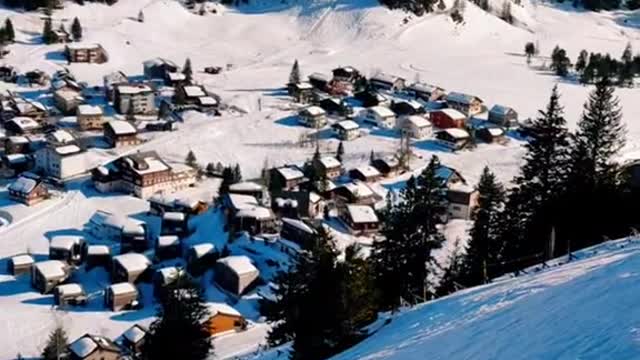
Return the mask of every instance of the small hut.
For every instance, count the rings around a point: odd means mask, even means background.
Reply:
[[[106,245],[88,245],[86,252],[86,262],[87,268],[98,267],[96,266],[108,267],[111,260],[111,252],[110,248]]]
[[[159,236],[156,243],[155,256],[160,260],[164,260],[169,259],[176,258],[181,256],[181,246],[180,241],[178,236],[174,235],[165,235],[163,236]]]
[[[132,308],[138,306],[138,296],[139,296],[137,288],[133,284],[126,282],[109,285],[105,292],[105,306],[109,308],[113,311],[119,311],[128,308]]]
[[[32,267],[35,262],[32,256],[26,254],[18,255],[11,258],[8,263],[8,272],[13,275],[16,276],[28,273],[30,273]]]
[[[54,290],[54,303],[59,306],[72,305],[86,305],[88,300],[85,292],[81,285],[75,283],[66,284],[58,285]]]
[[[241,295],[247,290],[252,287],[258,279],[260,274],[258,270],[247,256],[231,256],[217,260],[215,268],[215,281],[224,289],[236,295]]]

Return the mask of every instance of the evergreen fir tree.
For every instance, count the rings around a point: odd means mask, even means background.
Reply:
[[[446,5],[443,0],[438,0],[437,6],[438,10],[443,11],[446,9]]]
[[[466,270],[464,249],[459,238],[457,238],[454,244],[454,249],[450,254],[448,258],[448,265],[444,271],[436,291],[436,295],[439,297],[448,295],[460,289],[463,284],[460,283],[464,280]]]
[[[239,164],[236,164],[233,170],[233,183],[238,183],[242,181],[242,176],[241,169]]]
[[[4,31],[4,37],[7,41],[11,43],[15,41],[15,31],[12,23],[10,19],[8,17],[5,21]]]
[[[622,55],[621,62],[618,73],[618,84],[622,86],[632,86],[635,74],[633,60],[633,54],[630,42],[628,43]]]
[[[340,141],[336,153],[336,159],[341,162],[343,162],[343,158],[345,153],[344,146],[342,141]]]
[[[373,165],[374,161],[375,161],[376,157],[374,150],[371,150],[369,158],[369,164],[372,165]]]
[[[145,22],[144,21],[144,14],[142,10],[140,10],[137,17],[137,21],[141,23]]]
[[[467,253],[465,257],[465,268],[464,281],[466,286],[473,286],[487,282],[489,277],[489,265],[497,263],[500,254],[502,250],[500,235],[501,226],[500,221],[505,199],[505,192],[502,186],[496,179],[494,174],[490,171],[488,167],[485,167],[477,187],[479,195],[478,202],[472,213],[473,226],[470,231],[470,237],[467,248]]]
[[[229,167],[225,167],[222,172],[222,181],[218,191],[219,196],[223,196],[223,195],[228,193],[230,185],[234,184],[234,173],[233,168]]]
[[[551,68],[555,73],[556,75],[564,77],[564,76],[568,75],[569,69],[571,65],[570,61],[566,54],[566,51],[558,46],[556,46],[553,51],[551,57],[552,61]]]
[[[578,73],[583,74],[581,73],[585,70],[586,66],[587,68],[588,54],[586,50],[582,50],[579,54],[578,58],[575,64],[575,69]]]
[[[71,31],[74,40],[79,41],[82,39],[83,35],[83,30],[78,18],[76,16],[72,22]]]
[[[289,77],[289,84],[297,84],[301,83],[301,74],[300,72],[298,60],[296,59],[292,67]]]
[[[54,36],[52,26],[51,18],[47,17],[44,21],[44,25],[42,35],[44,44],[50,44],[54,42]]]
[[[205,360],[211,355],[213,347],[210,337],[208,320],[209,312],[206,306],[202,289],[183,274],[179,279],[167,288],[166,295],[161,298],[161,305],[157,315],[158,319],[152,323],[142,348],[142,358],[147,360],[166,359]]]
[[[514,21],[513,16],[511,12],[511,4],[510,0],[507,0],[503,2],[503,4],[500,16],[501,19],[510,24],[513,24]]]
[[[52,332],[49,336],[47,343],[44,349],[43,348],[42,356],[44,360],[55,360],[66,359],[68,356],[67,350],[69,345],[67,335],[65,331],[61,326],[57,326]]]
[[[385,308],[397,308],[403,302],[414,304],[425,300],[428,296],[427,276],[429,271],[427,265],[432,259],[432,251],[440,246],[444,238],[437,228],[446,213],[446,186],[437,174],[441,166],[438,158],[434,155],[428,165],[417,178],[411,177],[400,194],[400,200],[396,203],[389,203],[383,215],[382,232],[386,240],[374,243],[372,257],[375,265],[378,288],[381,295],[381,305]]]
[[[187,81],[187,82],[191,82],[193,73],[191,62],[190,58],[187,58],[183,67],[182,73],[184,74]]]
[[[534,56],[536,52],[535,45],[533,42],[529,42],[525,44],[525,54],[527,58],[527,63],[529,64],[531,60],[531,56],[532,58]]]
[[[212,163],[208,163],[205,168],[206,173],[210,176],[214,174],[215,174],[216,170],[215,165]]]
[[[191,167],[195,168],[198,167],[197,159],[193,151],[191,150],[190,149],[185,159],[185,163]]]

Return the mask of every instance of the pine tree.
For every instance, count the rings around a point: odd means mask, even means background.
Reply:
[[[57,326],[52,332],[49,336],[48,342],[43,350],[42,354],[43,360],[55,360],[66,359],[68,355],[67,350],[69,345],[67,335],[65,331],[61,326]]]
[[[525,54],[527,58],[527,63],[529,64],[531,60],[531,56],[532,58],[534,56],[536,52],[535,45],[533,42],[529,42],[525,44]]]
[[[193,151],[191,150],[190,149],[185,159],[185,163],[189,166],[195,168],[198,166],[197,159]]]
[[[461,284],[465,279],[466,267],[464,249],[459,238],[457,238],[454,244],[454,248],[448,258],[448,265],[443,274],[436,290],[436,295],[439,297],[448,295],[460,289],[463,284]]]
[[[503,2],[503,4],[500,16],[501,19],[510,24],[513,24],[514,21],[513,16],[511,12],[511,4],[510,0],[507,0]]]
[[[54,42],[54,36],[52,26],[51,18],[47,17],[44,21],[44,25],[42,35],[44,44],[50,44]]]
[[[233,170],[233,183],[238,183],[242,181],[242,176],[241,169],[239,164],[236,164]]]
[[[466,286],[474,286],[488,281],[489,273],[489,265],[497,263],[502,249],[500,234],[501,227],[500,220],[505,198],[505,192],[503,187],[496,179],[494,174],[490,171],[488,167],[485,167],[479,182],[477,188],[479,194],[478,203],[472,214],[473,226],[470,231],[470,237],[465,258],[465,268],[464,281]]]
[[[372,257],[376,271],[376,279],[381,296],[381,305],[385,308],[397,308],[403,301],[414,304],[425,300],[428,296],[427,276],[429,271],[427,265],[431,260],[433,250],[441,246],[444,239],[438,228],[446,212],[446,186],[437,174],[441,166],[438,158],[434,155],[428,165],[417,178],[411,177],[400,194],[400,201],[393,203],[389,200],[387,208],[383,214],[382,232],[386,240],[374,243]]]
[[[632,86],[634,78],[635,73],[634,69],[632,48],[630,43],[628,43],[622,55],[621,60],[621,64],[619,68],[618,77],[618,84],[622,86]]]
[[[3,30],[5,39],[9,42],[11,43],[15,41],[15,33],[13,25],[10,19],[8,17],[5,21],[5,25]]]
[[[551,69],[554,70],[555,74],[563,77],[568,75],[569,70],[571,63],[569,59],[566,54],[566,51],[558,46],[556,46],[553,51],[551,57],[552,60]]]
[[[341,162],[343,162],[343,158],[345,153],[344,146],[342,141],[340,141],[336,153],[336,159]]]
[[[183,67],[182,73],[184,74],[187,81],[187,82],[191,82],[193,73],[191,62],[190,58],[187,58]]]
[[[72,23],[71,30],[72,35],[75,41],[79,41],[81,40],[83,36],[83,32],[82,27],[77,17],[75,17]]]
[[[588,54],[586,50],[582,50],[579,54],[578,58],[575,64],[575,69],[578,73],[583,74],[581,73],[585,70],[586,66],[587,68]]]
[[[375,161],[376,157],[374,150],[371,150],[369,158],[369,164],[372,165],[373,165],[374,161]]]
[[[222,181],[218,191],[219,196],[222,196],[228,193],[230,185],[234,184],[234,172],[232,168],[230,167],[225,167],[222,171]]]
[[[144,23],[144,14],[142,10],[140,10],[137,17],[137,21],[141,23]]]
[[[296,59],[292,67],[289,77],[289,84],[299,84],[301,81],[301,74],[300,72],[298,60]]]
[[[437,6],[438,10],[443,11],[446,9],[446,5],[443,0],[438,0]]]
[[[165,296],[161,297],[161,305],[157,315],[158,319],[152,323],[142,348],[142,358],[147,360],[168,359],[205,360],[211,355],[213,347],[210,337],[208,320],[209,312],[206,306],[202,289],[183,274],[177,281],[168,287]]]

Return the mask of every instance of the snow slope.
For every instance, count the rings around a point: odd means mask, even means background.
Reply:
[[[632,359],[640,357],[640,310],[637,305],[636,295],[640,290],[640,238],[610,242],[578,253],[579,260],[520,277],[466,290],[395,315],[391,322],[372,336],[353,348],[333,358],[335,360],[383,360],[400,359],[404,360],[439,359]]]

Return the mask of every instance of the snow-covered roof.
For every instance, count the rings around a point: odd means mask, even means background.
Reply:
[[[142,84],[118,84],[120,85],[116,85],[116,88],[119,93],[123,94],[134,95],[136,94],[152,92],[153,90],[148,85]]]
[[[236,213],[236,217],[243,218],[251,218],[259,220],[265,220],[273,218],[273,214],[271,210],[267,208],[259,206],[254,207],[242,209]]]
[[[65,296],[80,295],[84,293],[84,291],[81,285],[74,283],[69,283],[71,284],[67,284],[57,285],[56,290],[61,296]]]
[[[197,244],[192,246],[191,248],[193,252],[196,256],[198,258],[200,258],[208,254],[214,252],[215,248],[214,244],[210,243],[200,243],[202,244]]]
[[[148,153],[135,160],[130,157],[127,157],[123,160],[130,164],[133,171],[141,175],[158,172],[169,170],[171,168],[155,153]],[[140,163],[144,163],[144,166],[140,167],[133,166],[135,161],[138,161]]]
[[[242,316],[240,312],[237,311],[237,310],[225,303],[221,303],[217,302],[215,303],[207,303],[206,305],[209,311],[210,316],[215,316],[218,314],[223,314],[240,317]]]
[[[91,337],[85,336],[71,343],[69,347],[72,352],[80,358],[82,359],[86,357],[95,351],[98,347],[98,345]]]
[[[27,117],[15,117],[8,121],[14,124],[23,131],[26,131],[36,129],[40,126],[38,122],[31,118]]]
[[[450,108],[444,108],[446,109],[441,109],[436,111],[446,114],[449,117],[453,119],[466,119],[466,116],[458,110]]]
[[[103,47],[99,44],[95,43],[71,43],[67,44],[67,47],[72,50],[86,50],[84,49],[91,50],[95,50],[100,49]]]
[[[287,218],[282,218],[283,223],[296,228],[299,230],[303,231],[310,234],[314,234],[315,230],[305,223],[303,221],[295,219]]]
[[[362,175],[368,178],[369,177],[373,177],[378,176],[381,174],[380,173],[377,169],[372,166],[368,165],[364,166],[361,166],[355,169],[355,170],[359,171]]]
[[[16,144],[21,144],[28,143],[29,141],[29,139],[27,137],[23,136],[10,136],[9,138],[9,142]]]
[[[467,138],[470,136],[468,132],[462,129],[456,128],[451,128],[443,130],[446,132],[451,136],[457,139],[462,139]]]
[[[48,279],[53,278],[61,278],[66,276],[66,271],[67,266],[64,262],[57,260],[49,260],[41,262],[35,263],[34,266],[44,277]]]
[[[352,120],[345,120],[343,121],[337,122],[335,126],[339,127],[346,131],[353,130],[355,130],[359,128],[359,124]]]
[[[78,106],[77,111],[77,115],[102,115],[103,113],[102,108],[98,106],[94,105],[83,104]]]
[[[30,265],[34,263],[35,262],[32,256],[25,254],[21,254],[23,255],[18,255],[11,258],[11,261],[14,266],[21,266]]]
[[[183,87],[184,93],[189,97],[200,97],[207,96],[206,92],[204,91],[202,87],[195,85],[189,85]]]
[[[198,97],[197,101],[198,101],[200,105],[205,106],[214,106],[218,104],[218,101],[214,98],[210,96],[200,96],[202,97]]]
[[[10,164],[21,164],[26,162],[29,160],[29,156],[25,154],[10,154],[5,156],[7,160]]]
[[[63,88],[56,91],[55,91],[54,95],[64,99],[66,101],[83,100],[83,98],[79,92],[75,90],[66,88]]]
[[[356,182],[345,183],[347,184],[342,185],[342,187],[346,188],[349,192],[356,196],[360,198],[364,198],[366,197],[373,196],[374,194],[370,187],[368,186],[364,183],[359,181],[354,181]]]
[[[321,116],[326,114],[325,110],[318,106],[311,106],[304,108],[301,112],[302,114],[306,114],[310,116]]]
[[[315,72],[308,76],[309,79],[312,80],[316,80],[328,82],[330,81],[330,76],[322,73]]]
[[[137,291],[136,287],[132,284],[127,282],[123,282],[119,283],[113,284],[109,286],[110,291],[115,295],[127,294],[128,293],[137,293]]]
[[[398,80],[404,80],[403,78],[389,74],[381,72],[380,72],[375,75],[371,77],[370,81],[377,82],[381,82],[391,84]]]
[[[173,61],[159,57],[144,61],[143,64],[145,67],[152,66],[168,65],[172,67],[177,67],[177,66]]]
[[[415,115],[412,115],[407,117],[407,121],[412,125],[418,128],[422,128],[431,127],[431,123],[426,119],[424,117]]]
[[[258,200],[254,196],[248,195],[228,193],[230,194],[227,194],[228,200],[230,204],[233,208],[237,210],[249,208],[253,208],[259,204]]]
[[[163,283],[163,285],[166,285],[178,278],[178,275],[179,277],[181,270],[177,267],[173,266],[171,267],[165,267],[158,270],[157,271],[162,279]]]
[[[265,188],[263,186],[254,182],[241,182],[234,184],[230,185],[229,190],[233,192],[233,191],[240,192],[256,192],[261,191]]]
[[[116,135],[129,135],[136,134],[137,132],[136,128],[130,123],[128,121],[122,120],[112,120],[107,123],[108,125],[113,131]]]
[[[177,72],[168,72],[168,74],[167,75],[170,81],[178,81],[185,80],[186,78],[186,77],[183,73]]]
[[[136,344],[145,337],[148,331],[147,329],[142,326],[138,324],[134,324],[134,325],[124,332],[122,336],[131,343]]]
[[[249,257],[242,255],[237,256],[229,256],[218,260],[217,263],[223,264],[234,272],[239,275],[258,272],[258,270],[252,263]]]
[[[73,246],[82,242],[82,237],[76,236],[56,236],[51,240],[50,245],[50,249],[67,250],[71,250]]]
[[[312,191],[312,192],[309,193],[309,201],[312,203],[316,203],[320,201],[322,201],[322,197],[318,194],[317,193]]]
[[[347,205],[347,210],[351,219],[355,223],[377,223],[379,220],[373,208],[369,206],[363,205]]]
[[[151,264],[148,258],[142,254],[136,253],[126,253],[128,254],[119,255],[114,257],[113,261],[120,264],[127,272],[140,272],[146,270]]]
[[[329,169],[334,168],[341,167],[341,162],[334,157],[332,156],[324,156],[319,159],[319,161],[325,168]]]
[[[504,135],[504,131],[500,128],[496,127],[488,127],[487,130],[492,136],[500,136]]]
[[[453,191],[465,193],[471,193],[475,191],[475,190],[472,186],[468,185],[463,182],[456,182],[458,183],[449,184],[448,189]]]
[[[106,245],[89,245],[87,249],[87,254],[90,255],[109,255],[111,251],[110,252],[110,248]]]
[[[179,237],[175,235],[167,235],[163,236],[159,236],[158,239],[158,246],[163,247],[171,246],[176,244],[179,243]]]
[[[77,145],[71,144],[69,145],[61,146],[55,148],[55,152],[63,156],[75,154],[82,152],[82,151]]]
[[[9,190],[23,194],[28,194],[35,189],[37,185],[37,181],[33,179],[21,176],[9,186]]]
[[[421,82],[419,82],[413,84],[409,86],[409,89],[418,92],[428,93],[430,94],[435,91],[440,90],[440,91],[444,91],[443,89],[437,86]]]
[[[284,180],[294,180],[304,178],[304,174],[299,168],[290,166],[284,166],[286,167],[281,167],[276,170],[286,179]]]
[[[393,111],[386,107],[380,106],[375,106],[370,108],[369,107],[369,111],[373,113],[382,118],[393,117],[396,115]]]
[[[172,221],[184,221],[186,217],[184,213],[178,212],[165,212],[164,214],[163,212],[162,218],[163,220]]]
[[[75,140],[74,136],[66,130],[58,129],[48,135],[51,139],[59,143],[66,143],[71,142]]]
[[[446,101],[464,104],[471,104],[474,100],[483,101],[481,100],[475,96],[467,94],[456,92],[450,92],[446,97]]]
[[[299,89],[304,90],[309,90],[313,89],[313,87],[310,83],[306,82],[302,82],[294,85]]]
[[[279,197],[275,199],[275,202],[278,208],[283,208],[288,207],[293,208],[297,208],[299,204],[297,200],[293,199],[285,199]]]

